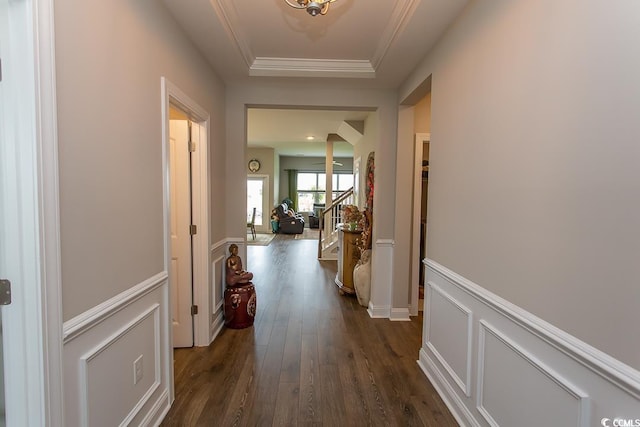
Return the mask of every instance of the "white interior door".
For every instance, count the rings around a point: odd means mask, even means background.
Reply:
[[[170,120],[170,174],[171,216],[171,272],[170,276],[172,301],[173,347],[193,347],[193,317],[191,313],[193,302],[192,271],[192,243],[190,231],[191,221],[191,181],[189,139],[189,128],[187,120]]]

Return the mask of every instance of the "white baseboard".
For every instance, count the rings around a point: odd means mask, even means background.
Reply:
[[[368,313],[371,318],[389,318],[390,316],[390,307],[388,306],[374,306],[370,300],[367,310]]]
[[[410,313],[408,308],[391,308],[389,318],[392,321],[410,321]]]
[[[573,425],[584,427],[599,424],[602,418],[640,419],[640,373],[632,368],[462,277],[433,261],[428,259],[423,341],[418,363],[461,425],[510,425],[527,426],[550,425]]]
[[[219,334],[224,326],[224,316],[222,310],[220,310],[216,316],[214,322],[213,321],[211,327],[212,335],[211,333],[210,343],[214,341],[215,339]]]
[[[171,403],[169,400],[169,395],[168,390],[164,390],[162,394],[155,404],[151,409],[147,415],[142,421],[140,425],[143,426],[152,426],[156,427],[160,425],[166,415],[169,411],[171,407]]]
[[[480,427],[480,425],[473,417],[455,391],[442,375],[439,370],[432,368],[436,365],[429,357],[425,351],[421,349],[419,355],[418,365],[434,387],[460,426],[467,426]]]

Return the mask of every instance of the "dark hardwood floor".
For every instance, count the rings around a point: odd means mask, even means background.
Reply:
[[[294,240],[293,236],[278,235],[269,246],[249,246],[246,268],[253,272],[258,301],[256,320],[253,327],[241,330],[224,329],[210,347],[175,350],[175,401],[162,426],[378,426],[457,426],[456,422],[416,363],[421,342],[422,316],[409,322],[393,322],[383,319],[371,319],[354,297],[340,296],[334,282],[336,262],[319,262],[316,257],[317,242],[312,240]]]

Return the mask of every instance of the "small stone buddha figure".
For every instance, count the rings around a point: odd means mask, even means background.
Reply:
[[[253,277],[253,273],[243,270],[242,261],[238,254],[238,246],[235,244],[231,244],[229,248],[230,254],[226,261],[226,284],[231,287],[250,282]]]

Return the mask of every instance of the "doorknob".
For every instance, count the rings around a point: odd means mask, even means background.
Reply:
[[[7,305],[11,304],[11,284],[9,280],[4,279],[0,279],[0,305]]]

